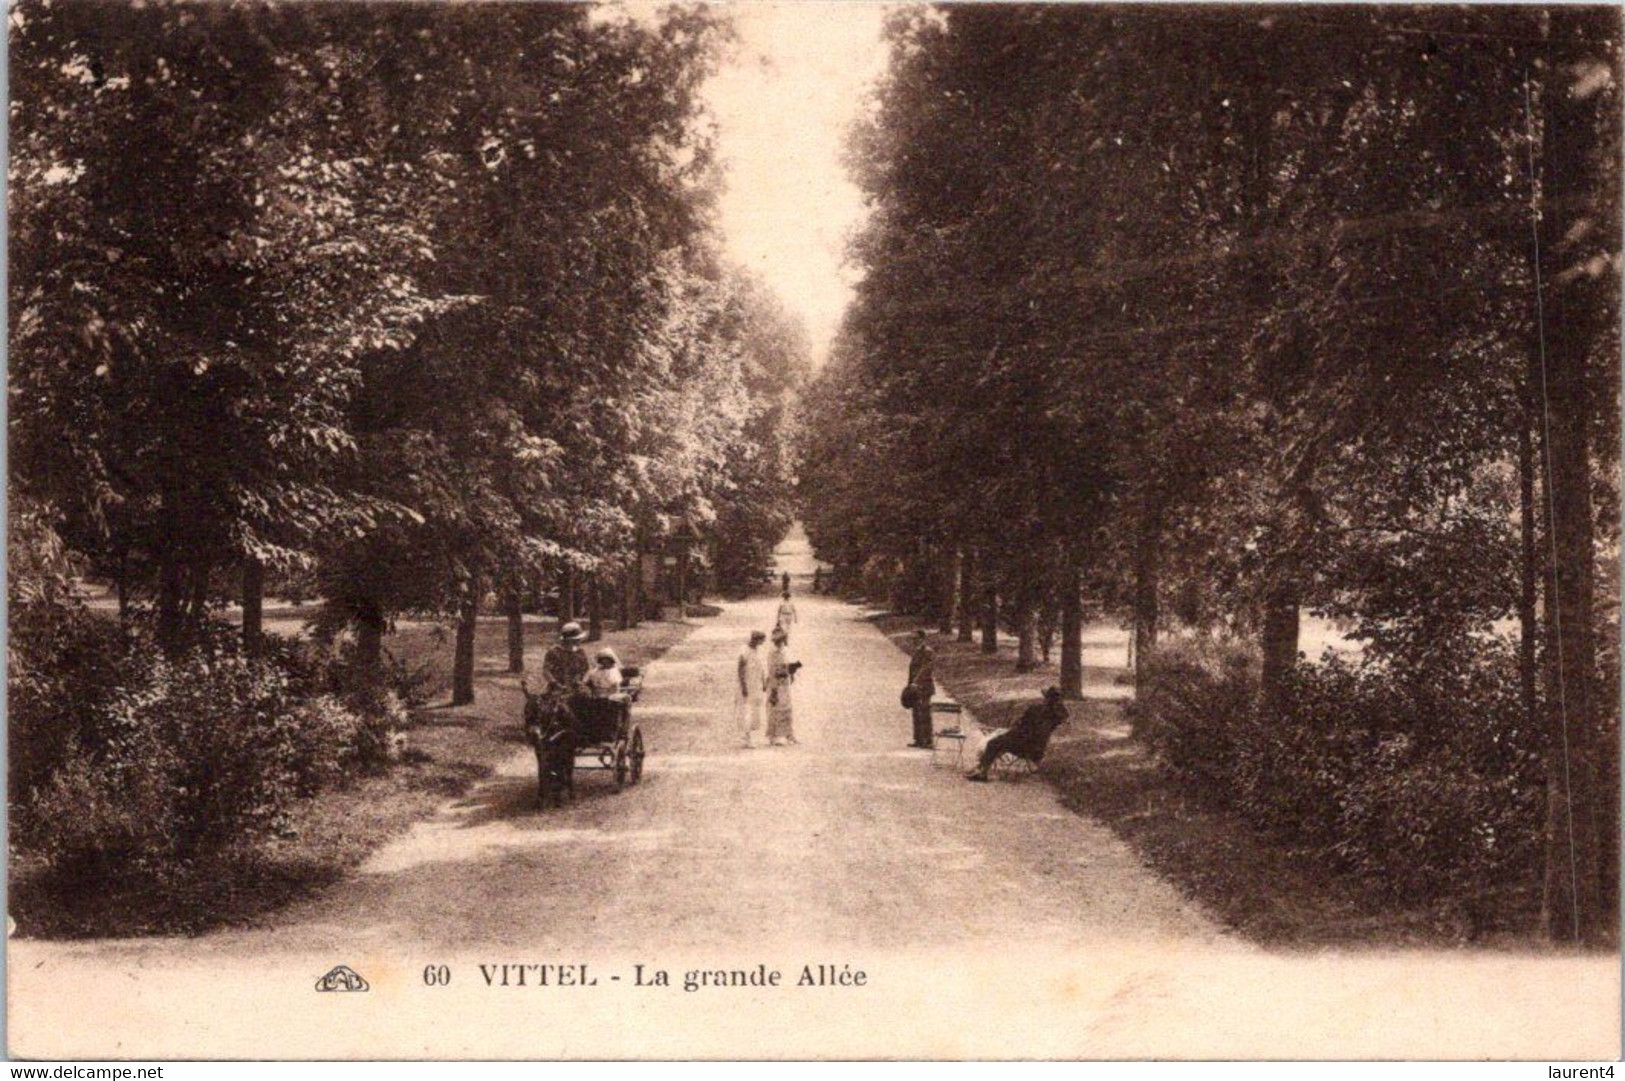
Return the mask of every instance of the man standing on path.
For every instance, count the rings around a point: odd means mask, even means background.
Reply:
[[[931,699],[935,692],[934,677],[934,652],[927,641],[927,633],[923,628],[915,631],[915,648],[909,664],[908,685],[915,691],[912,708],[913,736],[912,747],[930,749],[935,745],[931,717]]]
[[[752,745],[752,732],[762,727],[767,678],[766,668],[760,648],[766,637],[761,631],[752,631],[747,646],[741,650],[736,664],[737,683],[734,709],[736,722],[742,737],[742,746],[749,749]]]

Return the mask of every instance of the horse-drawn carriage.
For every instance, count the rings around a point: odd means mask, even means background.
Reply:
[[[641,693],[642,673],[635,665],[621,667],[621,691],[608,697],[550,691],[533,694],[525,683],[520,684],[525,695],[524,723],[527,737],[535,749],[538,771],[537,806],[559,805],[574,792],[574,775],[577,770],[611,772],[617,789],[640,782],[646,752],[641,728],[631,720],[631,707]]]

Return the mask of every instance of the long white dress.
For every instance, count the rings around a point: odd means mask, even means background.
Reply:
[[[766,698],[766,668],[760,648],[746,646],[740,652],[737,664],[734,685],[734,714],[735,724],[741,737],[748,741],[751,733],[763,727],[763,715]],[[744,683],[743,689],[739,685],[742,677]],[[741,676],[738,669],[744,669]]]

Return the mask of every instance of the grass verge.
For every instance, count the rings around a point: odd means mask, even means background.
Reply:
[[[1055,735],[1039,776],[1056,788],[1066,808],[1105,824],[1153,869],[1244,937],[1273,947],[1291,949],[1531,945],[1535,897],[1511,898],[1494,926],[1483,926],[1454,906],[1398,909],[1373,889],[1308,851],[1291,848],[1261,833],[1223,807],[1189,794],[1130,733],[1123,706],[1123,669],[1085,667],[1085,699],[1068,702],[1070,721]],[[976,645],[933,632],[936,682],[985,725],[1006,726],[1059,677],[1054,664],[1018,674],[1013,650],[1004,645],[994,654],[982,654]],[[918,620],[884,613],[873,622],[903,649]]]

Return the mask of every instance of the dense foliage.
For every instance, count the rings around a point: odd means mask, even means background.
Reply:
[[[10,349],[12,797],[19,844],[54,858],[171,858],[273,829],[285,805],[374,759],[396,716],[380,640],[401,614],[457,620],[456,700],[473,698],[473,621],[489,596],[503,596],[517,626],[520,598],[565,581],[638,591],[637,558],[678,523],[718,542],[721,576],[752,575],[789,519],[791,399],[808,363],[798,326],[759,285],[720,258],[711,219],[717,179],[699,93],[728,35],[724,20],[700,7],[634,17],[575,5],[309,5],[71,1],[21,4],[11,14]],[[266,586],[319,595],[325,656],[296,656],[261,631]],[[90,576],[116,584],[119,619],[80,606],[77,583]],[[220,641],[221,609],[241,601],[241,644]]]
[[[355,685],[340,663],[314,645],[278,642],[260,658],[245,657],[238,638],[226,628],[211,631],[181,658],[168,658],[150,637],[78,608],[44,612],[29,604],[14,632],[8,753],[14,844],[48,858],[61,874],[106,873],[137,867],[154,871],[276,833],[294,803],[388,761],[392,735],[406,720],[401,698],[385,685]]]
[[[1608,933],[1617,815],[1608,775],[1616,701],[1600,685],[1618,635],[1608,558],[1617,547],[1619,22],[1602,10],[1220,9],[948,5],[900,12],[891,22],[892,66],[850,155],[873,212],[853,251],[865,275],[831,362],[808,390],[802,491],[810,537],[844,582],[884,587],[900,607],[981,632],[989,651],[1001,626],[1020,635],[1020,664],[1033,663],[1035,626],[1061,625],[1063,688],[1080,691],[1083,598],[1130,623],[1142,682],[1169,631],[1235,634],[1256,643],[1258,670],[1246,685],[1219,679],[1201,710],[1148,694],[1162,747],[1196,777],[1311,836],[1342,812],[1291,756],[1341,761],[1337,799],[1359,790],[1369,823],[1419,817],[1521,831],[1513,851],[1545,829],[1546,918],[1553,935],[1594,939]],[[1429,741],[1463,716],[1461,703],[1431,692],[1489,668],[1497,696],[1477,723],[1541,760],[1486,763],[1485,784],[1517,790],[1494,810],[1477,804],[1473,784],[1411,787],[1413,769],[1443,781],[1468,759]],[[1366,647],[1361,672],[1304,669],[1298,627],[1306,609],[1337,617]],[[1465,839],[1452,851],[1407,849],[1423,878],[1484,856]],[[1378,752],[1361,731],[1376,712],[1407,728]],[[1251,739],[1241,757],[1179,751]],[[1329,743],[1297,747],[1311,720],[1333,732]],[[1546,821],[1529,816],[1528,794],[1543,787]],[[1303,814],[1265,812],[1295,792]],[[1260,762],[1287,765],[1259,788]]]
[[[1270,712],[1259,707],[1257,651],[1238,644],[1184,639],[1160,647],[1131,709],[1140,735],[1193,790],[1219,799],[1282,842],[1355,874],[1401,904],[1455,900],[1477,913],[1525,909],[1504,903],[1509,893],[1533,894],[1538,880],[1544,787],[1540,732],[1529,728],[1521,709],[1515,661],[1502,646],[1466,653],[1449,668],[1406,676],[1379,662],[1336,659],[1296,668],[1284,707]]]

